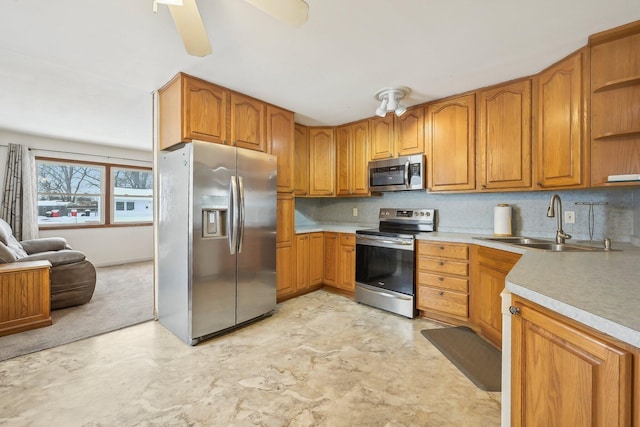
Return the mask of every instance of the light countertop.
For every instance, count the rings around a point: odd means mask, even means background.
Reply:
[[[473,237],[492,237],[485,235],[444,232],[418,234],[417,240],[445,241],[480,245],[522,254],[524,254],[508,275],[506,279],[506,290],[540,305],[634,346],[640,348],[640,248],[627,243],[613,242],[613,248],[621,250],[608,252],[547,252],[536,250],[531,250],[502,243],[475,239]],[[376,225],[365,225],[316,224],[296,228],[297,234],[318,231],[353,233],[358,229],[376,227]]]

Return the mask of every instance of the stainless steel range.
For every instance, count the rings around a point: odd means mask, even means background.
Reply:
[[[411,318],[417,315],[415,300],[415,234],[423,232],[435,231],[435,209],[404,209],[382,208],[379,214],[379,229],[356,230],[356,280],[355,297],[356,301]]]

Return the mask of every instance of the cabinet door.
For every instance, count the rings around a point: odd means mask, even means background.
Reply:
[[[368,170],[368,158],[369,132],[368,121],[363,121],[352,125],[352,157],[351,178],[352,186],[351,190],[352,194],[362,195],[369,194],[369,190],[368,185],[369,181]]]
[[[524,300],[515,297],[512,305],[520,310],[520,316],[512,316],[512,358],[511,423],[512,427],[545,425],[550,426],[631,426],[631,372],[632,354],[582,330],[559,316],[541,310]]]
[[[280,193],[277,196],[277,214],[276,223],[277,229],[276,240],[278,244],[282,243],[293,244],[295,221],[295,202],[292,194]]]
[[[586,150],[584,102],[583,77],[584,49],[538,74],[535,80],[535,96],[537,116],[536,121],[536,132],[537,154],[536,163],[537,187],[541,189],[567,187],[584,186],[585,182],[583,170],[586,166]]]
[[[355,236],[342,234],[340,237],[339,253],[338,258],[338,281],[337,286],[342,289],[349,291],[355,291]]]
[[[266,151],[265,134],[265,113],[266,107],[264,103],[255,99],[235,93],[231,93],[231,140],[234,146],[265,152]]]
[[[352,175],[351,171],[352,159],[352,127],[349,125],[336,128],[336,195],[350,195],[352,187]]]
[[[331,286],[336,286],[338,282],[338,252],[339,244],[338,233],[326,232],[324,234],[324,284]]]
[[[480,92],[478,98],[478,175],[481,189],[520,189],[531,188],[532,172],[531,141],[531,81],[527,79]]]
[[[334,188],[335,174],[335,144],[333,132],[333,128],[309,128],[309,168],[310,172],[309,179],[309,195],[314,196],[333,196],[335,193]]]
[[[300,291],[309,288],[309,234],[301,234],[296,236],[296,291]]]
[[[226,143],[226,102],[228,94],[224,89],[200,80],[191,78],[185,78],[184,85],[184,118],[183,123],[185,136],[190,140],[194,139],[220,143]]]
[[[370,145],[370,150],[371,160],[379,159],[392,158],[394,157],[394,123],[393,119],[394,115],[389,114],[386,116],[369,119]]]
[[[296,289],[295,276],[296,259],[295,255],[294,246],[291,244],[282,245],[278,243],[276,250],[276,279],[277,297],[279,298],[294,293]]]
[[[309,186],[309,152],[308,129],[306,126],[295,124],[294,144],[295,148],[294,153],[294,191],[296,195],[303,196],[308,194]]]
[[[368,124],[366,120],[358,123],[339,127],[336,130],[336,195],[364,195],[369,193],[368,188],[368,166],[367,147],[369,139],[368,136]]]
[[[400,117],[395,116],[395,125],[396,147],[399,156],[403,156],[417,154],[422,154],[424,151],[424,106],[410,108]]]
[[[277,192],[293,192],[293,185],[294,137],[294,114],[289,111],[269,105],[268,104],[266,109],[267,119],[267,132],[268,152],[277,156]]]
[[[428,147],[428,186],[431,191],[462,191],[475,189],[475,94],[448,99],[428,105],[426,111],[425,135]]]
[[[311,233],[309,239],[309,284],[310,286],[322,284],[323,280],[324,262],[324,237],[323,233]]]
[[[504,289],[506,276],[522,255],[480,246],[474,246],[472,254],[473,290],[473,296],[471,309],[472,319],[480,328],[480,334],[498,348],[501,348],[502,336],[502,306],[501,293]]]

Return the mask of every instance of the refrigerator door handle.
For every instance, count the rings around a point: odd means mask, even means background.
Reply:
[[[245,221],[245,205],[244,184],[243,177],[240,176],[237,178],[238,182],[238,214],[239,222],[238,220],[237,239],[238,243],[237,250],[238,254],[242,252],[243,241]]]
[[[238,211],[237,206],[237,183],[236,176],[232,176],[230,180],[229,191],[229,211],[227,217],[227,223],[229,247],[231,255],[236,254],[237,242]]]

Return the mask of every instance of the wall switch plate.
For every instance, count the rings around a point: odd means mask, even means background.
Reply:
[[[565,223],[570,224],[576,223],[575,222],[575,211],[565,211],[564,214],[564,219]]]
[[[358,215],[358,208],[356,208],[354,207],[352,211],[352,215],[355,217],[359,216]]]

